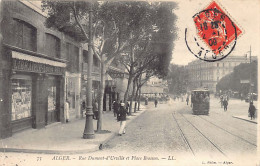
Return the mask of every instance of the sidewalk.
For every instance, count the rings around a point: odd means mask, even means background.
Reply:
[[[47,127],[42,129],[29,129],[18,133],[14,133],[12,137],[0,140],[1,141],[0,150],[2,152],[18,152],[37,153],[60,154],[70,154],[91,152],[95,151],[99,149],[100,144],[103,144],[113,137],[117,135],[119,128],[119,124],[114,116],[113,111],[106,111],[103,115],[102,133],[95,133],[95,139],[82,139],[85,125],[85,118],[75,120],[65,124],[58,122]],[[127,116],[127,125],[129,125],[131,121],[146,111],[146,107],[141,105],[140,109],[137,113],[133,113],[134,116]],[[93,121],[94,130],[96,130],[97,122],[98,121],[94,120]]]
[[[257,125],[257,119],[255,119],[251,120],[251,118],[247,116],[237,116],[233,115],[232,117],[243,120],[253,123],[256,123]]]
[[[248,117],[248,111],[249,103],[247,103],[244,101],[243,101],[236,99],[231,98],[228,105],[228,110],[229,111],[225,112],[234,118],[235,118],[249,122],[258,124],[257,123],[258,119],[256,118],[252,120],[250,119],[252,118]],[[220,108],[220,106],[219,99],[213,98],[212,97],[211,103],[211,107],[212,111],[214,109],[216,112],[223,111],[223,108]],[[256,101],[254,104],[258,112],[258,104]]]

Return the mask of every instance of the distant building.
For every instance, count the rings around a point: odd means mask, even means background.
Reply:
[[[250,59],[245,57],[246,56],[229,56],[219,61],[211,62],[207,62],[199,59],[191,62],[186,66],[185,66],[188,71],[189,75],[189,89],[191,90],[196,88],[203,87],[208,88],[211,92],[216,92],[216,86],[217,84],[220,80],[222,78],[233,71],[234,67],[237,66],[242,63],[249,63]],[[257,60],[257,56],[252,56],[252,61]]]
[[[149,96],[151,97],[164,94],[168,93],[168,85],[166,80],[160,79],[156,77],[151,77],[143,87],[142,85],[142,89],[141,91],[143,96]]]

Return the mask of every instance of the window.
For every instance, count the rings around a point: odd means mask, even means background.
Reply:
[[[219,63],[217,63],[217,67],[219,67]]]
[[[23,21],[16,19],[14,19],[13,30],[13,44],[17,47],[28,50],[33,51],[37,51],[37,32],[36,28],[35,28],[29,24]]]
[[[67,66],[69,71],[71,72],[75,72],[79,71],[79,48],[69,43],[66,43],[66,56],[68,61],[68,65]]]
[[[32,106],[31,108],[32,102],[32,81],[28,79],[29,80],[25,79],[18,78],[20,79],[12,79],[12,114],[11,112],[12,118],[11,116],[12,121],[30,117],[32,113]]]
[[[56,37],[50,34],[47,34],[46,32],[46,39],[45,48],[46,54],[53,57],[58,58],[60,57],[60,40]]]

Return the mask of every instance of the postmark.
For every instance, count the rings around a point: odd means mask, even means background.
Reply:
[[[241,30],[231,19],[219,6],[214,0],[206,9],[201,11],[193,16],[193,19],[195,26],[196,31],[194,36],[192,38],[188,38],[188,28],[185,29],[185,41],[188,48],[190,52],[198,58],[205,61],[210,62],[218,61],[228,56],[234,49],[237,41],[237,37],[242,34]]]

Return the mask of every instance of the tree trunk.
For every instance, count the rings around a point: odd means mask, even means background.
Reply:
[[[135,102],[134,112],[136,113],[137,107],[137,98],[139,89],[137,83],[138,80],[136,80],[136,83],[137,89],[136,89],[134,98]]]
[[[131,116],[132,112],[132,107],[133,99],[135,94],[136,84],[136,79],[133,80],[133,85],[132,94],[130,100],[129,113]]]
[[[133,68],[131,66],[130,69],[128,81],[127,87],[126,91],[124,95],[124,103],[126,103],[128,99],[129,92],[130,86],[132,82],[133,77],[132,72]]]
[[[140,104],[141,92],[141,86],[139,89],[138,102],[138,112],[140,109]]]
[[[98,105],[99,105],[98,108],[98,114],[97,127],[97,131],[101,131],[102,130],[103,114],[103,102],[104,94],[105,86],[105,82],[104,75],[105,77],[106,68],[103,60],[103,56],[101,56],[101,73],[100,71],[101,75],[100,86],[99,90]]]

